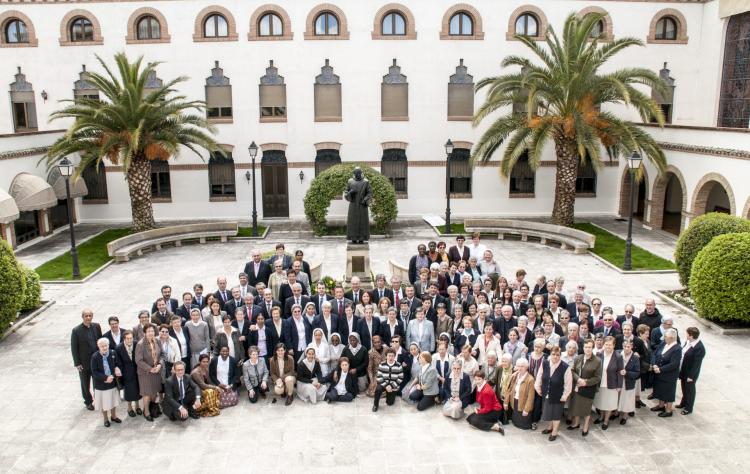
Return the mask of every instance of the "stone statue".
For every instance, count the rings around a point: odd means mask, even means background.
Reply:
[[[347,222],[347,239],[355,243],[363,243],[369,240],[370,235],[369,226],[369,218],[368,207],[372,200],[370,184],[368,180],[364,177],[360,167],[356,167],[353,172],[353,177],[348,180],[344,197],[349,203]]]

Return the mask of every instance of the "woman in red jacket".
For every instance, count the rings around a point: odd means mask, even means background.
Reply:
[[[476,388],[476,401],[480,406],[476,411],[468,416],[467,420],[472,426],[485,431],[496,431],[504,436],[504,430],[500,422],[502,414],[502,407],[498,400],[492,387],[486,382],[483,370],[476,370],[473,375]]]

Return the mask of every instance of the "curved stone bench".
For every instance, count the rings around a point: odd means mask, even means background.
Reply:
[[[144,250],[160,250],[163,244],[172,243],[179,248],[184,240],[198,240],[202,245],[209,238],[220,238],[221,242],[227,242],[228,237],[236,236],[238,231],[238,222],[215,222],[213,223],[202,223],[168,226],[137,233],[126,236],[108,243],[107,248],[109,256],[114,258],[116,262],[127,262],[133,254],[141,256]]]
[[[398,263],[392,259],[388,260],[390,275],[393,276],[399,276],[402,282],[409,282],[408,268]]]
[[[530,221],[509,219],[479,218],[473,218],[464,220],[464,227],[467,232],[498,233],[498,239],[503,239],[505,235],[520,235],[522,241],[527,241],[530,236],[539,239],[542,244],[550,242],[558,242],[561,249],[573,249],[575,253],[580,254],[585,253],[595,245],[595,236],[583,231],[567,227],[544,223]]]
[[[315,284],[323,278],[322,271],[322,262],[310,263],[310,271],[311,275],[310,275],[312,279],[311,286]]]

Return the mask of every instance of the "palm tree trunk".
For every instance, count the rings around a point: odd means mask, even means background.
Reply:
[[[556,156],[556,183],[554,204],[551,219],[554,224],[571,227],[574,221],[575,189],[580,157],[577,152],[574,140],[566,138],[560,138],[555,140]]]
[[[132,222],[133,232],[139,232],[155,228],[156,226],[153,216],[151,189],[151,163],[144,156],[139,154],[133,157],[130,163],[126,177],[128,184],[131,203]]]

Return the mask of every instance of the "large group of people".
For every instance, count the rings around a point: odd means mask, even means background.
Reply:
[[[253,405],[264,398],[291,404],[295,396],[304,402],[350,402],[359,397],[372,397],[372,411],[378,411],[382,397],[391,406],[400,398],[421,412],[440,405],[442,414],[453,419],[465,418],[475,428],[504,434],[507,424],[523,430],[539,430],[553,442],[559,435],[563,418],[568,431],[587,436],[592,422],[606,431],[615,419],[622,425],[650,400],[650,410],[665,418],[673,416],[675,407],[688,416],[694,409],[697,382],[705,350],[697,327],[686,328],[686,340],[681,342],[671,316],[661,314],[653,299],[647,298],[642,313],[627,303],[619,316],[597,296],[589,294],[583,281],[567,292],[564,278],[541,275],[529,283],[522,268],[506,279],[492,253],[475,233],[469,245],[461,235],[449,249],[443,241],[420,245],[409,263],[407,283],[397,276],[376,275],[374,287],[368,292],[357,277],[330,290],[323,282],[314,282],[302,250],[287,255],[284,244],[278,244],[272,256],[264,260],[256,248],[233,286],[221,275],[212,294],[199,283],[176,299],[166,284],[150,310],[142,310],[132,330],[122,329],[117,315],[108,317],[109,330],[104,333],[88,308],[82,312],[82,323],[72,330],[71,349],[86,409],[101,411],[105,426],[122,422],[115,411],[124,398],[129,417],[143,416],[149,422],[162,415],[174,421],[215,415],[239,402],[241,391]],[[677,381],[681,384],[682,400],[675,406]]]

